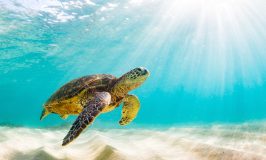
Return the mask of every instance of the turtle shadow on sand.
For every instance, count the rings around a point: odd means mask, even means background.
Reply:
[[[68,160],[67,158],[59,159],[53,156],[46,151],[42,149],[44,148],[42,147],[37,149],[26,153],[21,152],[17,152],[11,155],[10,160]]]

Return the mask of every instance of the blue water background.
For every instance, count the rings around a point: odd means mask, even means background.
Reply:
[[[78,4],[71,1],[43,1],[8,1],[0,0],[0,120],[1,124],[23,125],[32,127],[49,126],[55,126],[67,122],[72,123],[74,116],[65,121],[54,115],[48,116],[43,122],[39,121],[42,105],[53,92],[68,81],[81,76],[99,73],[109,73],[118,77],[133,68],[139,66],[144,66],[150,70],[151,76],[142,86],[131,93],[137,94],[141,102],[141,109],[133,124],[166,125],[190,123],[207,123],[222,122],[227,123],[263,120],[266,118],[266,24],[265,1],[261,0],[254,1],[248,0],[243,1],[236,5],[230,1],[224,4],[203,4],[201,6],[193,5],[193,0],[189,3],[174,0],[165,2],[157,1],[105,1],[101,0],[89,1],[82,1]],[[117,125],[120,118],[121,107],[115,111],[99,116],[95,123],[100,125],[106,123]],[[43,8],[40,3],[44,3],[48,6]],[[213,5],[218,9],[210,9]],[[211,15],[217,13],[216,17]]]

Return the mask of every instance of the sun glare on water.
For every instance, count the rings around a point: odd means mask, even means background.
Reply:
[[[157,74],[168,78],[166,81],[170,89],[174,85],[183,87],[187,90],[200,92],[222,94],[227,91],[231,91],[237,86],[248,87],[252,87],[264,84],[266,69],[265,41],[266,33],[264,27],[266,25],[264,9],[266,3],[262,1],[236,0],[227,0],[223,1],[213,0],[177,0],[175,1],[162,1],[159,8],[153,16],[153,19],[143,32],[144,37],[141,42],[136,53],[140,56],[147,54],[150,60],[148,63],[160,66]],[[151,50],[149,54],[141,52],[145,47]],[[161,71],[168,71],[166,73],[159,72]]]

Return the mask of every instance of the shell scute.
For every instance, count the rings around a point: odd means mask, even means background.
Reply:
[[[52,103],[54,104],[57,103],[62,103],[62,101],[67,101],[67,103],[77,103],[77,101],[81,98],[77,97],[77,96],[85,90],[83,89],[87,89],[89,93],[90,92],[92,93],[96,91],[104,91],[109,89],[111,83],[113,83],[116,79],[114,76],[106,74],[99,74],[97,75],[92,75],[86,76],[76,79],[73,80],[67,83],[57,90],[48,100],[45,105],[48,105]]]

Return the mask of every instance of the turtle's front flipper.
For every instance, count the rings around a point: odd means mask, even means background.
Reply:
[[[111,95],[107,92],[96,92],[94,97],[95,98],[87,102],[82,111],[73,124],[69,132],[68,133],[65,137],[62,144],[63,146],[66,145],[72,141],[79,136],[79,135],[82,131],[84,129],[93,122],[93,121],[97,115],[101,112],[103,108],[109,105],[111,100]]]
[[[137,115],[140,108],[140,103],[138,99],[135,95],[127,95],[124,99],[124,104],[122,108],[122,116],[120,121],[119,122],[120,125],[126,125],[130,123],[130,122],[134,120]]]

